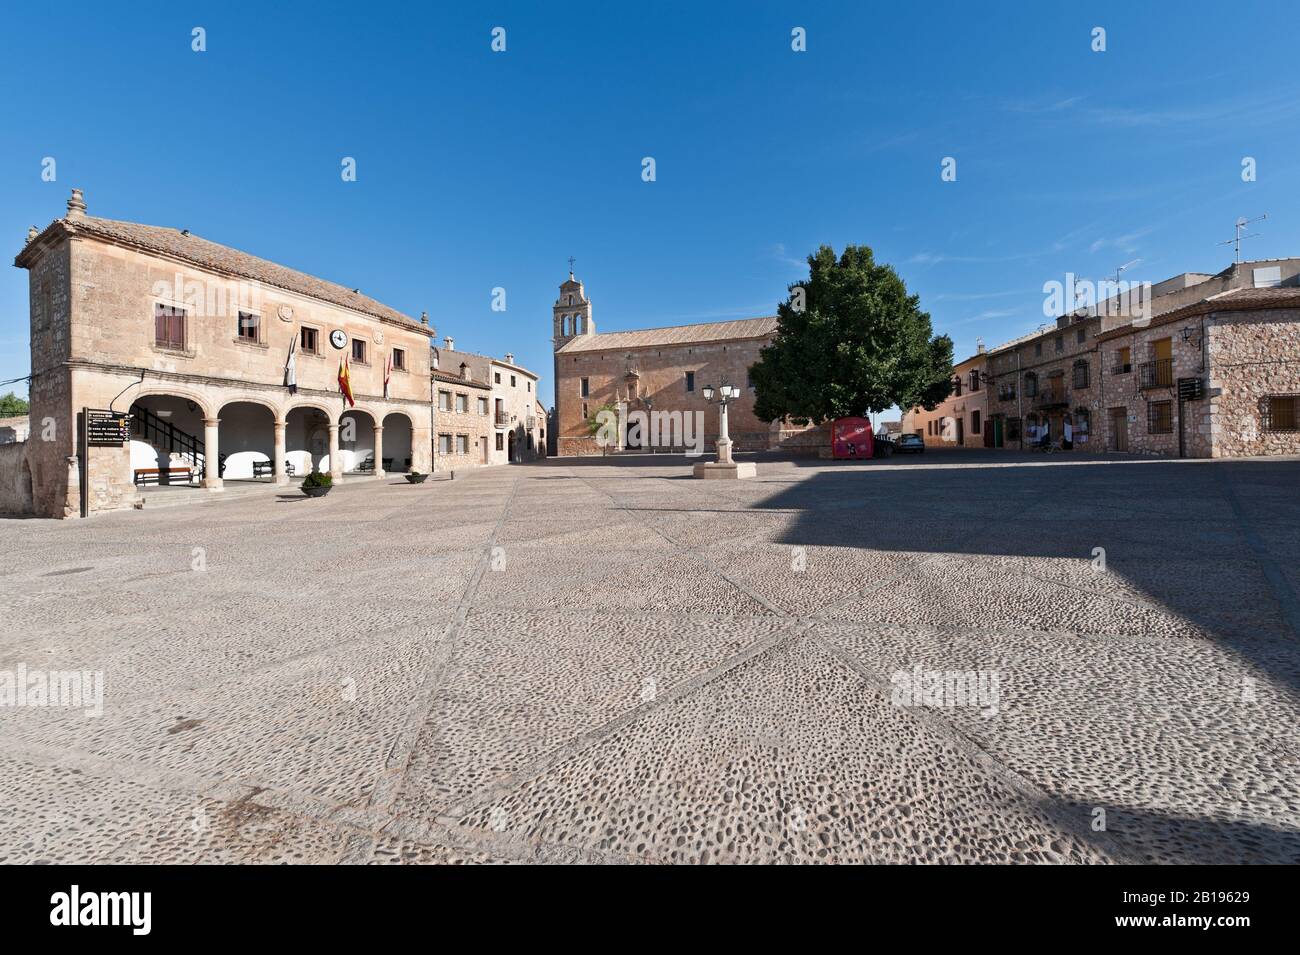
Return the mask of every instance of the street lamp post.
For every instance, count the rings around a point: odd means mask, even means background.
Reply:
[[[733,464],[728,426],[728,405],[739,396],[739,390],[729,384],[723,383],[720,388],[716,389],[720,411],[720,422],[719,437],[717,443],[717,464],[728,465]],[[707,402],[712,403],[714,399],[715,389],[712,385],[706,385],[703,389],[704,396]]]

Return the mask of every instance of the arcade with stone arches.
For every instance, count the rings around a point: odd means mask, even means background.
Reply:
[[[344,407],[337,396],[301,394],[281,397],[208,388],[200,391],[151,382],[123,396],[129,401],[133,427],[125,461],[125,481],[139,487],[183,485],[220,491],[227,482],[257,482],[287,485],[314,471],[330,474],[335,482],[356,478],[382,478],[391,473],[433,470],[429,426],[418,427],[420,404],[363,400],[354,407]]]

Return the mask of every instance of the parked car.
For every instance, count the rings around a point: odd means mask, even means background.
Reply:
[[[924,453],[925,445],[923,438],[917,434],[907,433],[899,436],[894,443],[894,449],[895,453]]]

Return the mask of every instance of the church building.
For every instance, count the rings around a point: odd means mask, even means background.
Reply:
[[[553,337],[557,454],[564,455],[600,454],[607,450],[647,449],[685,451],[681,429],[672,434],[661,432],[655,441],[632,426],[617,448],[600,448],[590,423],[600,408],[617,408],[626,415],[638,411],[690,414],[703,423],[703,450],[710,455],[718,438],[719,410],[704,397],[704,389],[729,384],[740,391],[728,408],[730,437],[735,451],[753,451],[785,446],[805,430],[780,423],[769,424],[754,417],[754,391],[748,370],[758,361],[761,348],[772,340],[779,324],[776,316],[598,334],[585,286],[570,272],[553,307]]]

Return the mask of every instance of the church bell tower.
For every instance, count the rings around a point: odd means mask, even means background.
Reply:
[[[573,271],[574,260],[571,256],[569,278],[559,286],[559,296],[553,307],[553,347],[555,399],[555,422],[549,430],[556,437],[558,454],[559,442],[566,429],[581,428],[581,398],[577,389],[577,378],[562,378],[560,349],[577,336],[594,335],[596,331],[592,315],[592,307],[582,283],[575,278]]]
[[[583,284],[575,278],[571,269],[568,279],[561,284],[559,297],[553,307],[553,345],[556,352],[574,337],[580,335],[595,334],[596,330],[592,318],[592,306],[586,295]],[[574,260],[570,259],[571,268]]]

